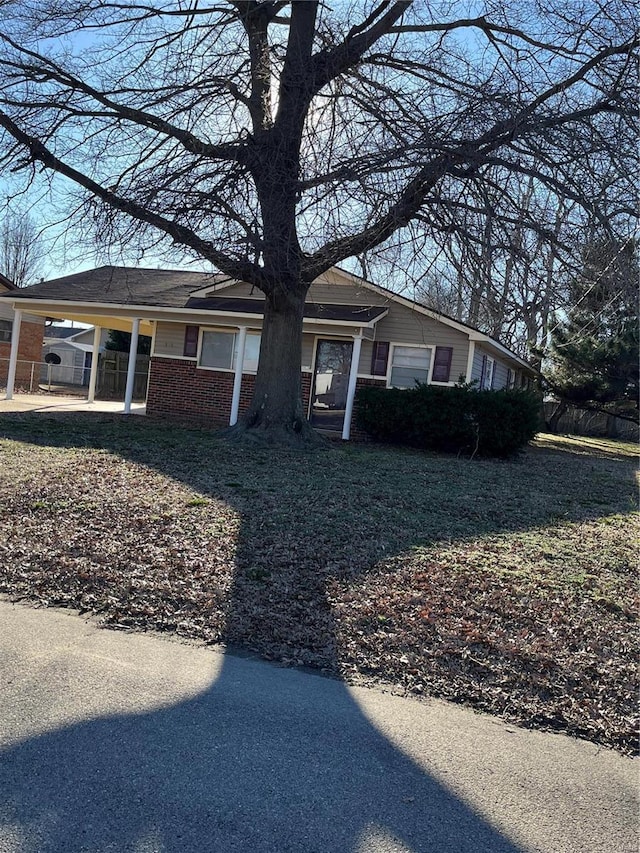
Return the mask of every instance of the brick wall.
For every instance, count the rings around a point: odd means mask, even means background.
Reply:
[[[40,363],[42,359],[43,333],[43,322],[29,322],[22,320],[18,352],[18,360],[16,368],[16,387],[29,387],[31,378],[32,364],[36,363],[34,370],[34,379],[37,384],[39,380],[40,372]],[[0,342],[0,385],[6,385],[11,345],[7,342]]]
[[[350,435],[351,440],[358,441],[369,441],[370,439],[367,433],[361,430],[356,426],[355,419],[355,411],[352,419]],[[386,387],[386,379],[366,378],[358,378],[356,385],[356,396],[358,388],[368,386],[373,386]]]
[[[151,415],[168,415],[222,427],[229,424],[234,380],[234,373],[198,369],[195,362],[177,359],[151,358],[147,402],[147,413]],[[255,376],[244,374],[242,382],[239,408],[240,414],[247,409],[253,392]],[[301,378],[302,401],[306,413],[309,403],[312,379],[311,373],[302,373]],[[358,385],[385,385],[385,380],[367,379],[358,379]],[[366,439],[366,435],[352,426],[352,438],[359,440]]]
[[[171,415],[208,423],[218,426],[228,426],[233,392],[234,374],[229,372],[197,369],[195,362],[177,359],[164,359],[152,358],[150,364],[149,382],[147,396],[147,413],[154,415]],[[252,393],[255,378],[251,375],[244,375],[241,388],[240,403],[240,412],[246,410]]]

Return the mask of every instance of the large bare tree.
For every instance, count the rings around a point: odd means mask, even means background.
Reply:
[[[300,397],[301,336],[304,299],[312,280],[333,265],[416,229],[436,243],[460,227],[456,215],[472,187],[484,188],[492,168],[507,176],[530,177],[553,194],[589,208],[611,139],[627,140],[634,111],[630,94],[636,38],[633,6],[624,2],[488,2],[475,16],[456,18],[454,5],[402,0],[326,4],[272,0],[233,0],[204,3],[191,0],[64,0],[4,0],[0,34],[0,164],[35,182],[43,168],[83,190],[79,215],[97,222],[104,238],[153,242],[159,235],[231,276],[252,283],[265,293],[265,318],[253,402],[238,428],[280,438],[310,436]]]
[[[6,213],[0,216],[0,271],[15,284],[20,288],[34,283],[43,269],[45,252],[39,229],[34,219],[27,213]]]

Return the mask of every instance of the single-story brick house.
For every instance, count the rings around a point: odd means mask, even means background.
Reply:
[[[20,317],[22,321],[20,333],[14,382],[22,387],[30,387],[39,380],[40,363],[42,359],[42,352],[44,321],[44,317],[30,314],[24,314]],[[10,300],[0,300],[0,387],[4,387],[7,382],[9,367],[12,335],[15,319],[14,309]],[[5,276],[0,273],[0,294],[14,295],[20,292],[19,288]]]
[[[251,285],[214,274],[107,266],[24,288],[10,300],[16,310],[88,323],[96,327],[96,347],[101,327],[132,331],[132,348],[139,334],[152,336],[152,344],[146,405],[148,414],[192,418],[220,425],[234,423],[249,402],[256,373],[264,304],[263,294]],[[490,336],[341,269],[335,267],[318,278],[309,289],[304,316],[301,387],[311,424],[350,436],[353,400],[357,386],[371,384],[387,387],[413,387],[416,380],[445,386],[476,380],[482,389],[528,385],[535,373],[526,362]],[[130,411],[130,388],[125,396],[125,411]]]

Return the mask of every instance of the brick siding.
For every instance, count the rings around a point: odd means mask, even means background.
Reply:
[[[357,391],[360,387],[373,386],[386,387],[386,379],[382,378],[358,378],[356,384],[356,394],[357,396]],[[350,439],[354,441],[370,441],[369,434],[358,428],[355,422],[355,411],[352,420],[350,434]]]
[[[27,322],[23,320],[21,324],[20,337],[18,351],[18,360],[16,368],[16,378],[15,382],[16,388],[28,388],[31,380],[32,364],[36,364],[34,371],[35,383],[39,381],[43,342],[43,323],[33,322]],[[7,342],[0,342],[0,385],[6,385],[11,345]]]
[[[177,359],[151,358],[146,408],[147,414],[155,416],[170,416],[191,421],[200,422],[222,427],[229,424],[234,380],[234,373],[197,368],[195,361]],[[248,409],[255,382],[255,375],[243,374],[239,407],[240,414]],[[301,378],[301,387],[304,410],[308,410],[312,379],[311,373],[302,373]],[[385,385],[385,380],[369,379],[358,379],[358,385]],[[366,435],[352,426],[352,438],[356,440],[366,440]]]
[[[233,392],[234,374],[229,372],[198,369],[195,361],[152,358],[150,364],[149,382],[147,396],[147,413],[153,415],[169,415],[209,423],[216,426],[228,426]],[[245,411],[249,403],[255,380],[254,375],[243,375],[239,406],[240,412]]]

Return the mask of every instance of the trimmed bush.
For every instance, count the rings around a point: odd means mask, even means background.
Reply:
[[[517,452],[535,436],[540,424],[540,406],[538,398],[531,391],[517,390],[479,391],[472,386],[439,387],[419,384],[413,389],[406,390],[365,387],[358,390],[355,411],[357,425],[377,441],[410,446],[431,450],[472,455],[507,457]]]

